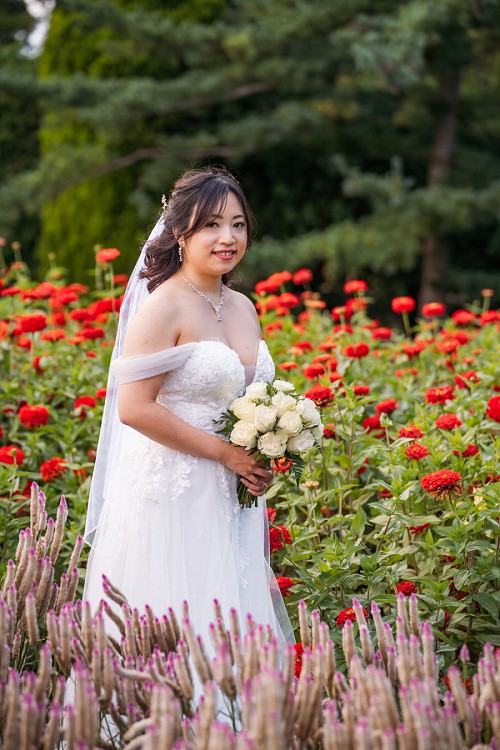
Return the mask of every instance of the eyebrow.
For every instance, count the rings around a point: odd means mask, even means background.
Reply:
[[[215,219],[222,218],[222,215],[220,214],[212,214],[210,217],[210,218]],[[232,220],[239,218],[245,218],[243,214],[237,214],[239,215],[234,215],[232,218]]]

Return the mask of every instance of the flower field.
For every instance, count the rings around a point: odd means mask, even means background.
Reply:
[[[368,615],[375,601],[390,624],[395,617],[397,594],[415,594],[422,617],[432,626],[439,669],[458,661],[460,649],[467,645],[471,670],[487,642],[500,647],[500,374],[500,312],[488,308],[489,297],[448,317],[437,303],[417,312],[409,296],[386,301],[397,323],[391,329],[370,318],[369,291],[363,281],[347,281],[345,305],[331,309],[309,286],[312,277],[306,268],[293,274],[283,272],[258,283],[254,291],[264,333],[277,367],[277,377],[290,381],[320,407],[325,428],[320,448],[309,452],[299,488],[284,461],[275,462],[275,477],[268,493],[271,561],[299,634],[297,602],[304,600],[329,628],[333,642],[342,643],[342,625],[357,618],[351,602],[356,596]],[[104,400],[107,372],[125,278],[112,275],[112,254],[98,258],[96,289],[64,284],[57,269],[41,284],[33,284],[23,263],[14,263],[0,279],[0,329],[2,401],[0,407],[0,576],[16,551],[19,530],[25,527],[29,511],[31,481],[36,481],[46,496],[47,515],[55,515],[61,493],[68,503],[68,530],[56,562],[56,574],[66,571],[75,541],[84,528],[86,502]]]

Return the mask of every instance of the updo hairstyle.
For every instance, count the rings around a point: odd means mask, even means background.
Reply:
[[[139,276],[148,280],[147,288],[150,293],[163,282],[176,273],[180,266],[178,250],[178,242],[174,233],[174,227],[178,236],[188,238],[204,227],[213,217],[221,214],[224,210],[229,192],[234,193],[241,205],[246,223],[248,240],[246,249],[250,248],[253,216],[247,200],[239,183],[230,172],[223,167],[210,167],[188,171],[175,182],[163,212],[164,229],[158,237],[150,243],[145,254],[145,264]],[[227,273],[222,276],[223,283],[228,282]]]

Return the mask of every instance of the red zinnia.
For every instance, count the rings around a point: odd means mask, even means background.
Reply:
[[[442,469],[426,475],[421,479],[421,485],[423,489],[438,498],[453,494],[460,494],[460,482],[462,479],[461,473],[446,469]]]
[[[299,679],[302,667],[302,656],[304,649],[302,643],[294,643],[295,657],[295,677]]]
[[[324,427],[323,431],[323,435],[325,439],[331,439],[335,437],[335,425],[333,424],[325,424]]]
[[[67,468],[67,462],[61,457],[56,456],[42,463],[40,470],[43,481],[48,482],[60,476]]]
[[[360,397],[368,395],[370,392],[370,387],[363,384],[358,384],[360,385],[354,385],[353,390],[353,392],[355,396],[360,396]]]
[[[352,622],[356,621],[356,614],[354,608],[349,608],[342,610],[339,614],[336,619],[336,625],[339,627],[343,627],[348,620]],[[369,616],[367,611],[364,607],[362,610],[365,617]]]
[[[45,341],[50,341],[54,342],[66,338],[66,332],[62,329],[57,328],[45,331],[41,334],[40,340]]]
[[[279,589],[284,598],[290,596],[291,594],[290,588],[294,585],[294,581],[288,577],[281,576],[277,576],[276,579]]]
[[[377,327],[372,330],[372,340],[389,340],[392,336],[392,329],[385,327]]]
[[[18,447],[14,445],[7,445],[0,448],[0,463],[12,465],[15,463],[18,466],[22,464],[24,460],[24,452]]]
[[[411,423],[406,427],[401,427],[398,433],[398,437],[403,438],[409,438],[416,439],[420,438],[424,436],[424,432],[418,427],[415,424]]]
[[[292,280],[295,285],[302,285],[311,282],[313,278],[312,270],[306,268],[302,268],[297,270],[297,271],[293,273]]]
[[[300,301],[296,295],[289,292],[285,292],[278,297],[280,306],[287,308],[287,309],[298,305]]]
[[[331,388],[327,386],[316,385],[306,391],[304,394],[305,397],[310,399],[320,408],[326,407],[332,402],[334,398],[334,394]]]
[[[445,430],[451,430],[462,425],[461,421],[455,414],[447,413],[449,414],[444,414],[439,417],[438,418],[435,423],[436,427]]]
[[[43,330],[47,327],[47,319],[44,314],[32,313],[34,314],[21,315],[17,316],[16,321],[22,333],[30,333]]]
[[[376,404],[375,409],[378,414],[383,414],[381,413],[389,414],[396,410],[399,405],[395,399],[389,398],[383,401]]]
[[[380,430],[382,426],[381,425],[380,418],[377,414],[364,419],[361,424],[363,428],[371,432],[371,431]],[[382,431],[380,434],[382,437],[385,433]]]
[[[486,413],[489,418],[495,421],[500,422],[500,396],[496,396],[489,399],[487,403]]]
[[[420,460],[431,454],[427,447],[417,442],[407,446],[405,450],[405,454],[409,459],[414,460]]]
[[[455,450],[453,450],[453,454],[458,457],[460,455],[465,458],[474,456],[478,454],[479,453],[479,449],[476,445],[472,444],[469,444],[465,450],[460,453],[459,451]]]
[[[453,386],[449,385],[444,386],[432,388],[427,390],[425,393],[425,399],[428,403],[433,404],[444,403],[449,400],[453,400],[455,397],[453,393]]]
[[[392,300],[391,305],[393,312],[400,314],[404,312],[410,312],[415,309],[416,303],[414,299],[408,296],[400,296],[402,297],[397,297]]]
[[[358,293],[367,292],[368,286],[366,282],[362,280],[353,280],[347,281],[344,285],[344,294],[354,294]]]
[[[96,399],[91,396],[81,396],[76,399],[74,403],[74,409],[82,419],[85,419],[87,415],[87,411],[84,407],[86,406],[92,408],[96,407]]]
[[[408,528],[411,534],[415,535],[424,533],[430,526],[430,522],[425,524],[413,526],[409,526]]]
[[[464,325],[468,325],[472,323],[477,319],[476,315],[466,310],[461,309],[454,312],[451,317],[452,317],[453,321],[457,326]]]
[[[396,584],[396,589],[398,593],[402,593],[406,596],[411,596],[409,595],[416,592],[416,587],[414,583],[409,581],[402,581]]]
[[[298,369],[298,365],[296,362],[292,361],[288,361],[282,363],[278,365],[278,369],[280,369],[284,371],[288,371],[294,369]]]
[[[438,317],[444,315],[446,311],[446,307],[443,303],[434,302],[422,305],[422,316],[431,318],[434,317]]]
[[[360,359],[366,357],[369,353],[370,350],[368,345],[363,342],[359,342],[361,343],[351,344],[345,347],[344,352],[345,356]]]
[[[80,335],[82,337],[85,339],[92,339],[103,338],[105,337],[105,333],[103,329],[98,327],[89,327],[84,329],[83,329]]]
[[[304,367],[303,372],[305,377],[312,380],[324,374],[325,372],[324,366],[320,363],[314,363]]]
[[[283,543],[287,544],[291,544],[291,536],[289,531],[283,525],[279,525],[271,528],[269,530],[270,552],[283,549]]]
[[[470,383],[476,383],[480,381],[475,371],[471,370],[472,371],[465,372],[455,376],[454,378],[456,386],[460,389],[470,388]],[[469,383],[465,381],[470,381]]]
[[[107,248],[99,251],[96,255],[96,261],[101,264],[109,263],[116,259],[121,253],[118,249],[114,248]]]
[[[45,406],[39,405],[26,405],[21,407],[18,414],[19,420],[24,426],[30,429],[47,424],[50,415],[48,410]]]

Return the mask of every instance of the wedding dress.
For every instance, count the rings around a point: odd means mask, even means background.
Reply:
[[[156,443],[130,427],[121,427],[119,445],[113,446],[117,459],[107,489],[88,564],[84,595],[95,609],[103,595],[101,578],[103,573],[124,593],[132,607],[142,610],[147,603],[159,617],[171,607],[180,617],[182,601],[187,600],[194,631],[202,636],[209,652],[208,624],[213,621],[213,599],[220,601],[226,625],[230,608],[236,608],[243,633],[248,612],[257,623],[271,626],[281,645],[295,640],[275,578],[268,562],[268,527],[264,496],[260,498],[256,507],[242,509],[237,499],[237,476],[223,465],[207,459],[189,455]],[[259,342],[255,368],[245,368],[235,351],[219,340],[205,340],[181,345],[148,355],[119,357],[111,363],[111,372],[119,384],[157,373],[166,374],[156,401],[185,421],[206,432],[216,434],[218,427],[215,422],[251,380],[273,380],[274,365],[264,340]]]

